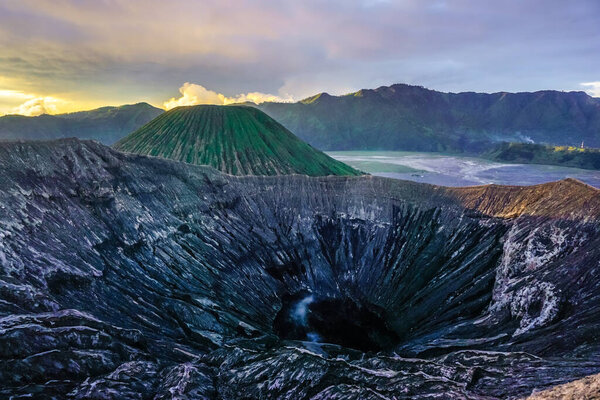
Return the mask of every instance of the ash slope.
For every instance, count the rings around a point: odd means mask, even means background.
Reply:
[[[42,398],[256,398],[321,399],[430,398],[443,393],[449,397],[480,399],[515,397],[600,371],[599,324],[600,198],[596,189],[572,180],[523,188],[491,186],[453,189],[373,177],[233,177],[211,169],[155,158],[123,154],[92,142],[60,141],[0,144],[0,392],[4,397],[26,395]]]
[[[550,389],[536,393],[526,399],[527,400],[569,400],[592,399],[600,398],[600,375],[592,375],[585,378],[554,387]]]
[[[161,157],[194,164],[209,165],[221,171],[235,175],[267,175],[302,174],[313,176],[342,175],[360,175],[361,173],[315,149],[300,140],[280,124],[258,109],[244,106],[226,106],[200,105],[198,106],[179,107],[165,113],[118,142],[114,147],[118,150]]]

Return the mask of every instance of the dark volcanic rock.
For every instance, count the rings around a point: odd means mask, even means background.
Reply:
[[[141,156],[126,155],[92,142],[64,140],[56,142],[7,143],[0,146],[0,394],[4,397],[33,396],[37,398],[315,398],[428,398],[443,394],[451,398],[497,398],[527,396],[536,388],[545,388],[600,371],[599,325],[600,195],[596,189],[573,180],[522,188],[493,186],[453,189],[373,177],[232,177],[208,168]]]

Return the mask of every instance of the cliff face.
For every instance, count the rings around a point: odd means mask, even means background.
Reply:
[[[577,146],[584,140],[588,146],[600,147],[600,100],[589,96],[583,92],[569,92],[548,91],[516,93],[444,93],[417,86],[397,84],[392,86],[361,90],[344,96],[331,96],[324,93],[297,103],[263,103],[259,107],[304,140],[321,150],[398,150],[421,151],[459,151],[477,152],[490,149],[500,141],[524,142],[530,140],[540,143]]]
[[[233,177],[208,168],[154,158],[123,154],[95,143],[66,140],[54,142],[0,144],[0,376],[2,396],[25,394],[79,398],[244,398],[345,398],[416,397],[444,393],[454,397],[477,398],[516,396],[600,371],[599,322],[600,197],[597,190],[573,180],[525,188],[511,187],[446,188],[374,177]]]

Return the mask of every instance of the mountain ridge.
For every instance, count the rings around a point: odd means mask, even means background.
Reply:
[[[487,150],[500,141],[535,142],[563,145],[579,145],[583,139],[591,146],[600,146],[600,99],[594,98],[581,91],[567,92],[548,90],[512,93],[508,92],[482,93],[470,92],[448,93],[428,89],[421,86],[396,84],[373,89],[366,89],[340,96],[333,96],[324,92],[307,98],[295,103],[263,103],[257,106],[294,132],[302,139],[323,150],[385,150],[479,152]]]
[[[48,140],[69,137],[77,137],[81,139],[93,139],[105,144],[110,145],[159,115],[165,111],[144,102],[119,106],[106,106],[91,110],[55,115],[44,114],[32,117],[19,115],[7,115],[0,117],[0,140]]]
[[[600,147],[600,99],[591,97],[581,91],[564,92],[553,90],[541,90],[533,92],[509,92],[479,93],[471,91],[457,92],[442,92],[414,85],[395,84],[371,89],[361,89],[355,92],[337,96],[322,92],[293,103],[277,103],[245,104],[264,111],[309,144],[321,150],[388,150],[435,151],[479,154],[490,150],[501,141],[530,142],[552,145],[578,146],[583,140],[590,147]],[[92,113],[103,114],[111,107],[60,115],[29,117],[11,115],[0,117],[0,139],[50,139],[70,136],[98,140],[105,144],[113,144],[163,112],[144,103],[129,106],[150,107],[146,116],[138,120],[132,117],[114,121],[91,118]]]
[[[584,214],[600,222],[600,189],[574,178],[569,178],[532,185],[510,185],[490,184],[460,187],[435,185],[391,178],[365,175],[359,176],[342,175],[328,177],[329,180],[347,182],[351,185],[354,180],[359,179],[368,181],[395,196],[396,181],[402,182],[401,187],[411,187],[408,193],[402,193],[406,198],[410,193],[417,198],[427,198],[437,203],[441,198],[447,200],[456,200],[458,205],[490,217],[511,218],[522,216],[538,216],[543,215],[555,218],[579,218]],[[76,154],[80,157],[89,151],[98,152],[106,147],[91,140],[83,140],[76,138],[64,138],[55,140],[25,141],[14,141],[0,142],[0,160],[12,164],[19,162],[23,167],[35,163],[37,159],[49,156],[48,150],[54,147],[63,148],[69,153]],[[162,157],[124,152],[126,157],[139,157],[163,160],[196,166],[209,170],[213,170],[215,174],[223,174],[242,180],[253,180],[262,177],[249,175],[238,176],[225,173],[210,165],[188,163]],[[499,199],[503,200],[497,208],[489,208],[488,205]],[[559,204],[554,213],[539,214],[539,210],[546,211]],[[109,147],[110,151],[121,153],[120,150]],[[518,212],[510,212],[505,209],[518,209]],[[303,174],[287,174],[291,176],[306,176]],[[309,177],[309,179],[318,179],[322,177]],[[271,179],[267,175],[264,179]]]
[[[478,211],[490,216],[505,218],[512,218],[526,215],[558,218],[557,217],[573,220],[586,217],[592,217],[600,220],[600,189],[573,178],[566,178],[558,181],[528,186],[485,185],[455,188],[447,188],[448,192],[455,195],[465,207]]]

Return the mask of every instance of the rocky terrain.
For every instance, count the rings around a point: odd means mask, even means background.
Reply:
[[[528,400],[591,400],[600,398],[600,375],[596,375],[590,376],[549,389],[536,393],[526,399]]]
[[[397,84],[374,89],[367,89],[341,96],[331,96],[325,92],[296,103],[262,103],[260,108],[310,144],[322,150],[393,150],[463,152],[476,153],[492,149],[499,141],[546,143],[556,145],[578,146],[583,140],[590,147],[600,147],[600,99],[591,97],[583,92],[564,92],[548,90],[535,92],[510,93],[506,92],[488,93],[463,92],[459,93],[446,93],[410,85]]]
[[[449,188],[374,177],[230,176],[210,168],[120,152],[93,142],[63,140],[52,142],[2,143],[0,151],[0,398],[142,399],[315,399],[450,398],[473,399],[520,398],[544,389],[600,372],[600,191],[573,179],[529,187],[492,186]]]
[[[111,145],[153,119],[165,111],[145,103],[134,104],[115,107],[109,106],[87,111],[53,115],[42,115],[33,117],[18,115],[8,115],[0,117],[0,140],[44,140],[75,137],[82,139],[93,139],[105,144]]]
[[[200,105],[196,106],[178,107],[163,114],[115,144],[115,148],[122,151],[161,157],[194,164],[209,165],[221,171],[235,175],[271,175],[302,174],[312,176],[343,175],[361,175],[362,173],[341,162],[337,161],[300,140],[280,124],[259,110],[244,106],[229,106]]]

